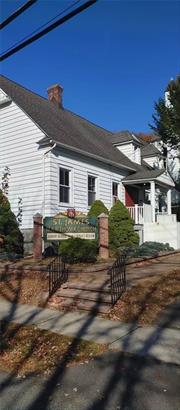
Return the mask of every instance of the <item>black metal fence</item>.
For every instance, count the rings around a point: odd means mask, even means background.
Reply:
[[[60,286],[68,280],[68,271],[65,266],[65,264],[62,260],[61,256],[59,254],[58,256],[54,258],[52,262],[48,265],[49,277],[49,296],[52,296]]]
[[[109,270],[108,273],[110,276],[111,296],[111,302],[113,306],[121,296],[122,294],[126,289],[126,265],[127,251],[122,251],[112,266]]]

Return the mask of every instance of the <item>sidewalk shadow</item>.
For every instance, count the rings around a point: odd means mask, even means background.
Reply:
[[[143,301],[141,310],[138,313],[133,323],[130,325],[128,334],[123,338],[123,342],[122,352],[119,352],[117,361],[114,363],[112,372],[103,388],[101,401],[97,398],[93,402],[86,410],[104,410],[108,405],[110,398],[115,391],[120,380],[123,380],[123,390],[119,396],[119,400],[118,405],[121,410],[124,410],[133,405],[134,396],[136,387],[141,379],[143,371],[146,365],[146,361],[142,359],[136,362],[136,373],[132,372],[132,363],[130,359],[127,363],[127,355],[123,351],[128,351],[133,336],[133,332],[137,329],[139,320],[145,311],[147,300],[154,295],[158,286],[162,284],[164,279],[161,277],[146,295]],[[89,313],[85,322],[77,332],[66,352],[62,360],[60,360],[52,374],[47,377],[40,392],[35,399],[31,403],[26,410],[48,410],[49,400],[55,391],[57,383],[61,383],[66,373],[69,361],[69,357],[76,354],[79,341],[87,332],[93,323],[98,313],[98,305],[101,300],[101,294],[99,294],[96,304]],[[147,356],[150,352],[152,347],[161,340],[164,331],[172,322],[174,319],[172,312],[164,323],[162,327],[154,328],[147,339],[137,353],[142,357]],[[5,318],[7,322],[4,327],[8,328],[8,321],[12,321],[15,315],[21,289],[23,269],[18,278],[16,290],[9,284],[9,290],[15,295],[10,310]],[[18,364],[14,372],[7,376],[0,388],[0,393],[8,389],[13,379],[17,374],[26,360],[30,358],[36,346],[36,338],[34,338],[34,342],[25,356]],[[36,317],[37,313],[33,312],[28,318],[23,325],[31,322],[32,318]],[[58,315],[52,322],[52,328],[58,319]],[[14,338],[14,332],[11,332],[9,337]],[[13,401],[8,407],[13,406]],[[124,373],[124,367],[127,369]],[[107,328],[106,334],[109,333]],[[5,343],[3,348],[6,349]],[[2,329],[4,333],[6,329]],[[120,373],[120,368],[123,372]]]

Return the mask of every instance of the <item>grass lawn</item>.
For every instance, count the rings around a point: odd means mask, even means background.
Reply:
[[[180,296],[180,270],[177,270],[167,274],[162,273],[162,275],[154,276],[151,278],[146,279],[142,279],[140,283],[132,288],[127,290],[122,296],[121,298],[111,310],[108,314],[102,316],[114,320],[119,320],[125,322],[132,322],[136,321],[142,325],[150,325],[154,323],[156,319],[163,310],[169,305],[179,300]]]
[[[1,370],[14,372],[17,375],[40,374],[49,374],[58,367],[74,365],[77,363],[83,363],[93,359],[97,355],[106,351],[108,346],[104,345],[100,345],[93,342],[84,341],[65,336],[55,334],[48,331],[39,329],[33,325],[23,326],[16,324],[8,324],[4,321],[1,325],[1,341],[2,349],[0,359],[0,368]]]

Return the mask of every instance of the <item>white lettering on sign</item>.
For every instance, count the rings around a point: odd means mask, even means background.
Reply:
[[[47,240],[65,240],[69,238],[70,237],[74,237],[83,239],[87,239],[94,240],[95,238],[95,233],[89,232],[90,233],[86,233],[82,232],[84,233],[68,233],[68,236],[62,233],[47,233]]]

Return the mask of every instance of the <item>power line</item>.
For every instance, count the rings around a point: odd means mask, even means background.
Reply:
[[[12,14],[6,19],[1,23],[0,24],[0,29],[2,29],[10,23],[26,10],[33,5],[33,4],[37,2],[39,0],[28,0],[24,5],[19,8]]]
[[[0,56],[0,61],[2,61],[6,59],[20,50],[24,48],[28,45],[32,43],[37,40],[64,23],[91,6],[99,0],[90,0],[85,3],[63,17],[59,19],[55,22],[43,30],[18,45],[12,49],[6,52]]]
[[[35,30],[23,38],[22,37],[21,41],[18,41],[12,46],[7,49],[6,49],[5,53],[9,52],[8,51],[12,49],[16,46],[20,44],[20,43],[24,41],[44,27],[46,27],[48,24],[57,19],[57,17],[61,16],[62,15],[67,11],[76,5],[83,0],[78,0],[76,1],[67,7],[62,11],[59,13],[54,17],[48,21],[44,24],[39,27]]]

